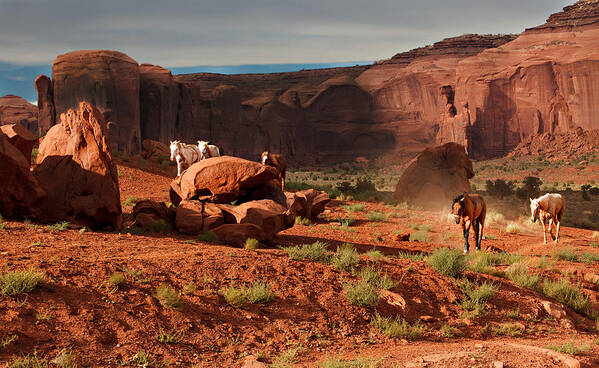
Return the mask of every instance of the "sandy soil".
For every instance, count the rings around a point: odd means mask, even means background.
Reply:
[[[35,352],[51,360],[63,349],[71,350],[82,367],[140,366],[130,359],[143,349],[157,361],[149,366],[210,367],[238,367],[251,355],[267,363],[277,363],[283,354],[298,349],[294,361],[299,366],[313,366],[332,357],[370,357],[386,367],[489,367],[496,360],[508,367],[567,367],[560,357],[532,350],[526,346],[544,347],[575,341],[577,345],[587,342],[590,349],[575,357],[587,367],[599,367],[598,335],[594,322],[565,307],[570,324],[545,317],[540,304],[547,298],[537,292],[519,287],[504,278],[471,272],[464,274],[469,280],[491,281],[498,287],[495,296],[488,302],[483,317],[465,318],[459,302],[463,295],[455,281],[432,270],[425,262],[396,257],[399,252],[430,252],[439,247],[461,245],[461,230],[441,213],[405,209],[365,202],[365,210],[352,213],[355,223],[344,231],[334,219],[349,215],[341,206],[348,202],[332,201],[329,209],[309,226],[296,226],[280,234],[274,245],[267,249],[249,250],[202,242],[176,233],[138,235],[70,230],[52,231],[44,226],[5,220],[6,228],[0,231],[0,270],[35,268],[44,271],[46,276],[42,286],[23,297],[0,297],[0,339],[16,335],[16,340],[0,347],[0,362],[8,362],[14,357]],[[333,251],[340,243],[351,242],[362,254],[374,248],[389,256],[377,265],[397,283],[375,308],[362,308],[349,303],[343,290],[343,282],[358,280],[358,275],[316,262],[290,260],[286,253],[277,247],[316,242],[325,241]],[[534,262],[542,256],[549,256],[556,245],[543,245],[540,229],[522,224],[522,232],[508,235],[505,222],[497,221],[488,227],[486,244],[511,253],[520,253]],[[129,197],[168,201],[169,176],[156,167],[140,169],[128,163],[119,165],[121,196],[123,203]],[[266,304],[247,304],[240,308],[228,306],[220,292],[222,287],[248,284],[258,280],[268,281],[276,294],[274,301]],[[370,326],[374,310],[385,316],[399,315],[412,323],[420,322],[427,327],[421,340],[412,342],[388,338]],[[579,284],[596,304],[599,294],[599,285],[585,281],[585,274],[599,274],[599,265],[559,261],[540,273],[549,278],[566,277]],[[191,281],[198,289],[183,297],[183,307],[180,311],[164,308],[156,298],[156,287],[167,283],[179,291]],[[565,227],[562,234],[562,244],[584,252],[599,253],[599,248],[593,247],[592,231]],[[510,338],[496,334],[494,328],[504,322],[520,323],[525,329],[522,337]],[[161,330],[182,332],[182,341],[172,344],[160,343],[156,337]],[[395,233],[423,231],[426,242],[394,241]],[[127,281],[117,288],[107,286],[107,281],[114,272],[123,272]],[[455,328],[456,337],[445,338],[439,330],[444,322]],[[387,215],[386,221],[371,221],[366,218],[373,210]],[[363,254],[356,270],[374,263]],[[519,310],[519,317],[508,317],[506,313]],[[130,213],[132,206],[126,205],[124,211]]]

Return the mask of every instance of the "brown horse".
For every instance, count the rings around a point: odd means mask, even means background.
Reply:
[[[287,162],[283,156],[279,154],[271,153],[266,151],[261,154],[261,161],[262,165],[266,165],[271,166],[277,169],[281,183],[282,190],[284,191],[287,165]]]
[[[547,244],[546,233],[547,235],[546,222],[549,224],[549,232],[552,238],[558,244],[559,233],[561,222],[565,209],[565,200],[560,194],[548,193],[536,199],[530,198],[531,221],[535,223],[537,219],[540,219],[543,228],[544,236],[544,243]],[[554,238],[552,230],[553,225],[556,225],[556,234]]]
[[[452,213],[456,221],[456,224],[460,224],[463,230],[465,241],[465,245],[464,254],[467,254],[470,246],[468,240],[470,228],[472,224],[474,227],[476,247],[480,251],[482,241],[487,207],[485,201],[480,195],[464,193],[463,194],[455,198],[452,205]]]

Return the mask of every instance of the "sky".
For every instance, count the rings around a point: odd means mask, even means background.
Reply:
[[[344,63],[350,65],[388,58],[399,52],[430,44],[445,38],[467,33],[520,33],[526,28],[544,23],[547,17],[574,1],[542,0],[454,0],[450,1],[410,0],[218,0],[214,1],[196,0],[0,0],[0,96],[9,92],[8,88],[31,82],[32,66],[48,73],[52,61],[57,55],[79,49],[110,49],[124,52],[139,62],[147,62],[189,72],[204,71],[211,67],[261,65],[260,72],[276,68],[270,64],[278,64],[277,71],[302,69],[305,64],[328,66]],[[234,67],[222,69],[237,72],[246,70]]]

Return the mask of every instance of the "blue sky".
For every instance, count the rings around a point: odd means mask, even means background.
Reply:
[[[353,64],[387,58],[399,52],[433,43],[442,39],[466,33],[518,33],[529,27],[542,24],[548,16],[574,1],[548,0],[454,0],[450,1],[414,0],[219,0],[215,1],[195,0],[93,0],[0,0],[0,96],[11,92],[31,99],[32,73],[48,73],[52,61],[58,54],[81,49],[109,49],[123,51],[136,60],[192,72],[199,71],[215,71],[213,67],[198,67],[204,65],[237,67],[225,68],[223,72],[272,71],[289,71],[321,65]]]

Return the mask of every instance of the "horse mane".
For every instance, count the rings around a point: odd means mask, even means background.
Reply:
[[[453,201],[452,205],[462,200],[463,198],[464,200],[464,194],[460,194],[460,195],[456,197]]]

